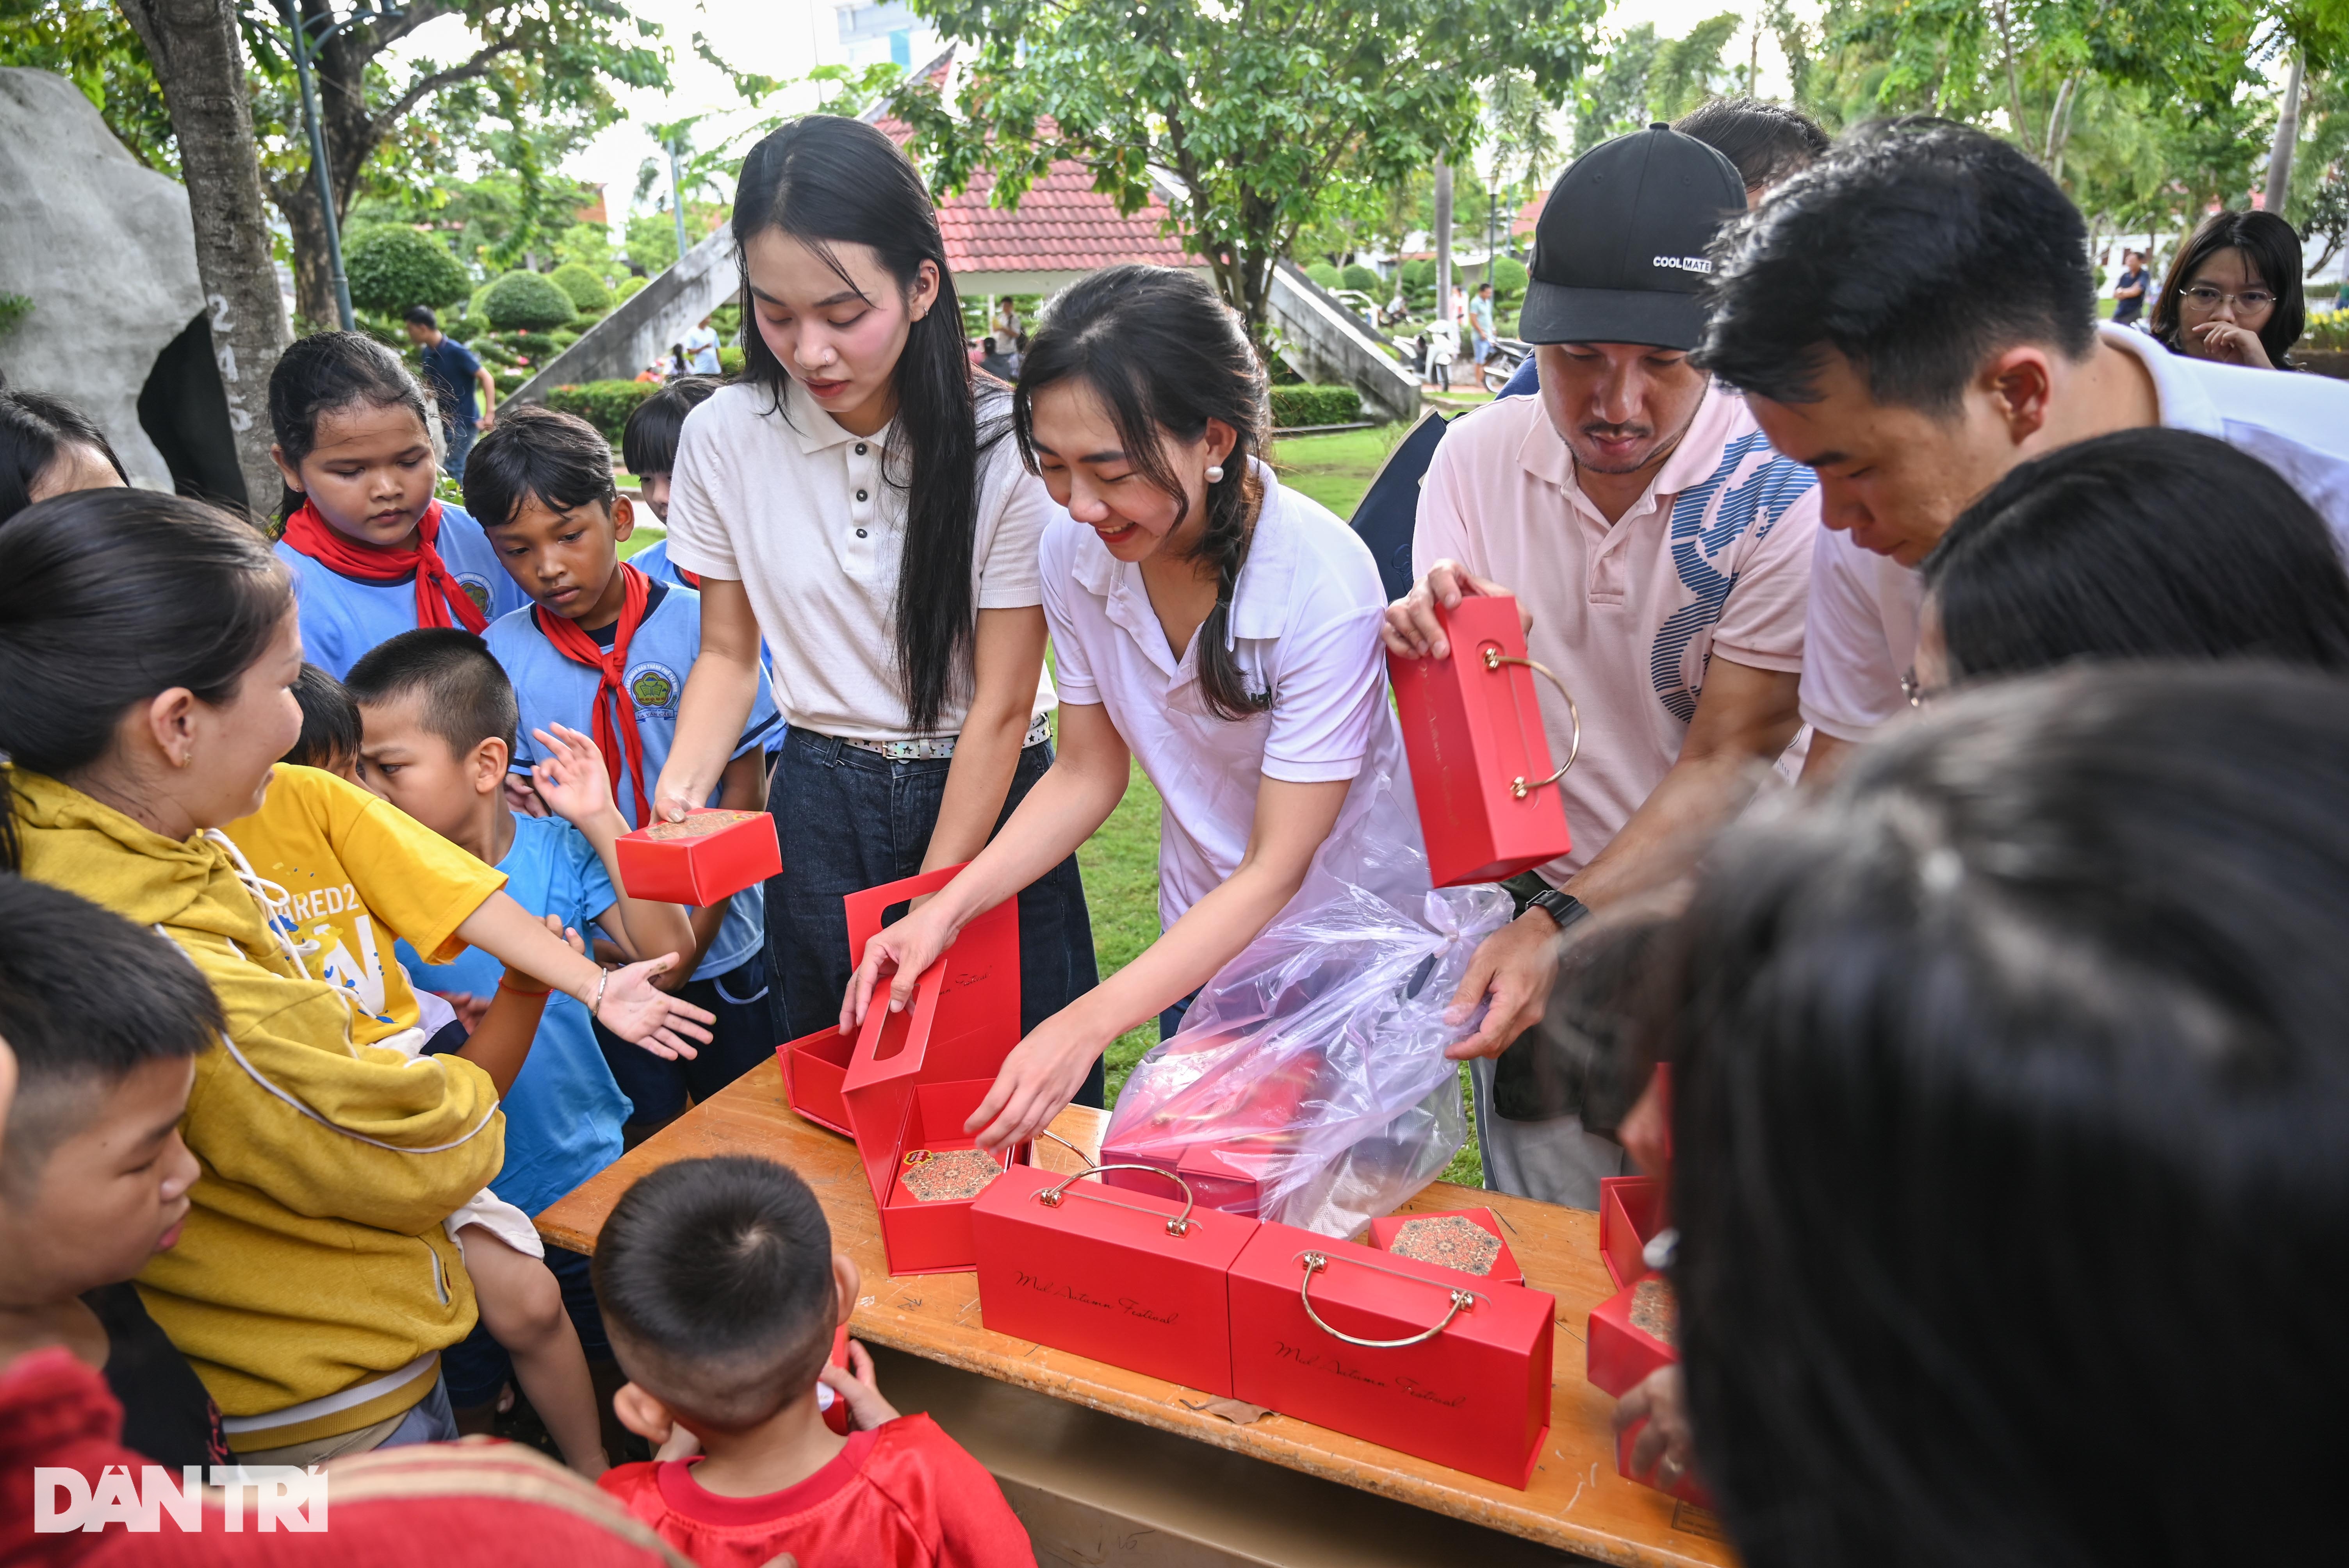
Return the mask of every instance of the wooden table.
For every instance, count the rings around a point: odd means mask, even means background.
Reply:
[[[1556,1295],[1558,1308],[1551,1432],[1529,1488],[1521,1491],[1279,1415],[1239,1426],[1203,1409],[1207,1395],[1115,1367],[990,1332],[982,1326],[975,1276],[966,1273],[888,1278],[874,1204],[852,1142],[802,1120],[789,1109],[777,1065],[771,1060],[691,1111],[537,1217],[537,1228],[554,1244],[592,1253],[601,1224],[622,1192],[641,1175],[674,1160],[754,1152],[790,1165],[808,1181],[828,1213],[837,1247],[854,1257],[866,1282],[852,1326],[858,1337],[1313,1475],[1615,1564],[1731,1564],[1735,1562],[1713,1516],[1617,1476],[1609,1419],[1614,1401],[1583,1380],[1588,1312],[1614,1292],[1598,1255],[1596,1214],[1438,1183],[1407,1207],[1425,1211],[1484,1204],[1499,1215],[1530,1284]],[[1072,1106],[1052,1126],[1056,1133],[1086,1150],[1097,1150],[1105,1114]],[[1040,1140],[1039,1164],[1065,1171],[1083,1168],[1065,1149]]]

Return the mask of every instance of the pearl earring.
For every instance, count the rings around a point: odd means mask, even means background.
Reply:
[[[1224,468],[1218,464],[1207,466],[1205,474],[1206,481],[1211,485],[1221,482],[1225,475]]]

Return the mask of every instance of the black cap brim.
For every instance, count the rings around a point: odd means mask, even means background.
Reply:
[[[1702,301],[1698,294],[1661,290],[1611,290],[1569,287],[1529,279],[1516,334],[1520,340],[1534,344],[1620,342],[1692,351],[1702,340],[1705,321]]]

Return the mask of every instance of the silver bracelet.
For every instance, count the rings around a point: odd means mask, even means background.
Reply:
[[[611,975],[611,969],[599,965],[599,976],[594,997],[589,1006],[591,1017],[599,1020],[600,1009]]]

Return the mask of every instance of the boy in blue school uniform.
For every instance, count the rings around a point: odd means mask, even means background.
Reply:
[[[393,352],[359,333],[321,333],[293,344],[272,373],[269,398],[276,461],[285,481],[284,532],[274,551],[291,570],[306,659],[340,679],[363,654],[395,634],[420,627],[457,627],[481,633],[489,621],[528,602],[498,565],[491,544],[472,518],[432,495],[439,470],[428,428],[430,412],[416,379]]]
[[[654,580],[617,556],[634,524],[633,509],[613,484],[609,448],[595,428],[574,416],[532,407],[512,410],[473,449],[465,480],[467,505],[480,518],[504,567],[535,604],[499,618],[486,633],[487,644],[512,679],[521,703],[523,740],[513,758],[518,770],[540,758],[531,732],[559,724],[593,734],[603,753],[620,810],[633,828],[649,820],[649,797],[672,745],[683,686],[700,648],[699,595],[691,588]],[[764,976],[762,892],[756,886],[690,916],[696,945],[690,976],[678,994],[717,1015],[712,1041],[690,1060],[663,1061],[606,1036],[605,1054],[635,1108],[628,1128],[631,1145],[682,1112],[688,1097],[703,1100],[772,1053],[777,1041]],[[711,805],[754,811],[764,808],[766,745],[781,726],[763,673],[748,724]]]
[[[517,814],[504,792],[519,717],[513,687],[480,637],[457,628],[425,628],[395,636],[357,660],[346,684],[362,718],[360,782],[409,816],[505,876],[505,892],[528,911],[586,937],[596,928],[628,958],[667,959],[672,972],[683,969],[694,940],[685,911],[675,905],[632,899],[617,887],[616,840],[628,829],[616,807],[601,757],[585,735],[561,727],[541,732],[532,789],[550,816]],[[499,1197],[531,1214],[543,1210],[620,1157],[630,1105],[607,1064],[591,1007],[566,995],[550,996],[528,1054],[504,1099],[504,1161],[492,1186]],[[487,1000],[500,987],[538,991],[536,981],[509,975],[489,953],[471,948],[448,965],[429,965],[403,941],[394,951],[418,988]],[[473,1413],[492,1403],[510,1372],[510,1358],[483,1327],[442,1356],[452,1404]],[[545,1254],[592,1369],[611,1360],[583,1255],[549,1246]],[[665,1030],[644,1046],[619,1046],[654,1059],[692,1043]]]

